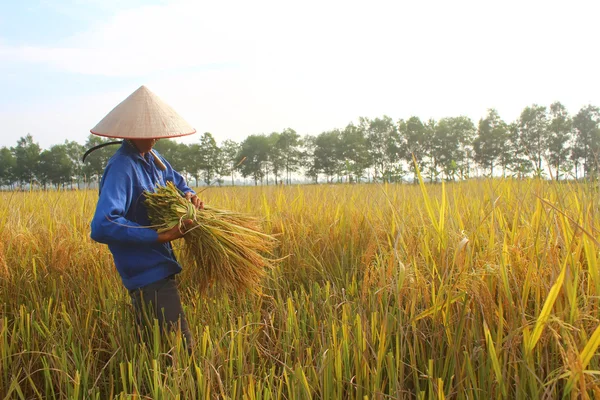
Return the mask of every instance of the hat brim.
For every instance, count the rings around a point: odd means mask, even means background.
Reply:
[[[95,130],[90,130],[91,133],[97,136],[120,139],[166,139],[187,136],[191,135],[198,132],[194,129],[192,132],[180,134],[176,134],[164,136],[152,137],[138,137],[140,136],[133,137],[129,137],[118,135],[109,134],[105,134],[98,132],[93,131]]]

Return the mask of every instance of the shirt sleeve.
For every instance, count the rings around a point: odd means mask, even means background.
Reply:
[[[157,154],[161,161],[165,164],[166,168],[165,175],[165,179],[168,181],[172,181],[179,190],[185,194],[189,192],[196,194],[195,191],[190,188],[187,184],[185,178],[171,167],[170,163],[161,155]]]
[[[98,242],[107,244],[116,243],[153,243],[158,241],[158,234],[155,230],[144,227],[124,217],[132,203],[133,181],[128,169],[115,165],[107,167],[102,181],[100,193],[95,213],[91,225],[91,238]]]

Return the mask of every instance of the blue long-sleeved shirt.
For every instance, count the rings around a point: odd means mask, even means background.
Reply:
[[[91,238],[98,242],[107,244],[113,256],[116,267],[126,288],[132,290],[154,282],[181,271],[181,267],[175,257],[170,243],[159,244],[157,231],[151,229],[144,201],[144,191],[155,191],[157,185],[165,185],[166,181],[172,181],[183,193],[194,192],[187,185],[184,178],[172,168],[170,164],[155,151],[167,168],[163,172],[155,166],[153,154],[147,153],[144,157],[130,144],[125,141],[109,161],[100,184],[100,192],[95,214],[91,224]]]

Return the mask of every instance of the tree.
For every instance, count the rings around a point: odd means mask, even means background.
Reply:
[[[566,168],[570,151],[568,144],[572,130],[572,121],[564,105],[559,102],[555,102],[550,107],[551,120],[549,126],[548,149],[548,161],[550,165],[555,171],[556,180],[560,180],[561,170]]]
[[[339,154],[341,147],[341,132],[336,129],[335,130],[324,132],[317,136],[314,141],[314,170],[318,173],[324,174],[327,178],[327,182],[331,182],[333,176],[339,175],[342,169],[343,164],[340,159]]]
[[[3,146],[0,150],[0,186],[11,186],[14,182],[15,178],[14,174],[16,167],[16,160],[11,150]]]
[[[219,174],[222,176],[229,174],[231,177],[231,185],[234,185],[235,172],[237,168],[240,161],[239,152],[241,147],[237,142],[228,139],[223,142],[221,146],[220,158],[220,164],[222,168]]]
[[[16,161],[16,165],[14,169],[14,173],[16,180],[20,182],[21,184],[32,183],[37,180],[35,174],[40,157],[41,149],[39,145],[33,142],[33,138],[29,133],[28,135],[19,139],[16,146],[13,151]]]
[[[110,157],[115,153],[118,148],[117,144],[111,146],[107,146],[96,150],[89,154],[83,167],[83,173],[89,180],[94,179],[98,182],[100,182],[102,175]],[[96,146],[111,141],[111,139],[107,139],[90,134],[87,139],[85,146],[86,150]]]
[[[399,133],[407,150],[404,154],[404,158],[409,166],[409,169],[413,171],[414,175],[414,182],[417,182],[417,172],[414,163],[415,160],[419,169],[423,170],[426,164],[426,160],[429,155],[427,152],[429,146],[428,142],[427,129],[419,117],[413,116],[406,121],[402,120],[398,121]]]
[[[62,184],[63,185],[71,181],[73,169],[73,165],[72,161],[67,153],[67,149],[65,145],[56,145],[47,150],[43,151],[40,156],[40,160],[36,174],[40,182],[46,190],[46,184],[50,183],[54,184],[57,188]]]
[[[353,180],[349,177],[353,176],[355,181],[358,182],[362,179],[366,170],[371,167],[368,149],[369,148],[364,129],[351,123],[341,132],[340,154],[344,163],[345,173],[349,175],[348,180],[349,181]]]
[[[435,132],[437,146],[433,147],[436,154],[436,158],[446,178],[455,180],[457,174],[460,174],[461,179],[468,175],[469,165],[469,153],[475,133],[475,127],[471,119],[464,116],[459,117],[443,118],[438,122]]]
[[[40,183],[45,191],[47,184],[51,182],[52,168],[52,155],[50,150],[45,150],[41,152],[39,162],[36,169],[38,172],[37,174],[39,183]]]
[[[519,139],[518,144],[524,151],[527,158],[533,163],[535,174],[540,177],[542,173],[542,161],[548,150],[548,120],[545,106],[533,105],[525,108],[522,112],[518,121],[519,131]]]
[[[426,147],[425,153],[429,156],[429,162],[427,165],[429,173],[429,180],[432,182],[437,180],[439,173],[438,166],[439,168],[439,156],[440,150],[443,146],[436,132],[437,130],[437,123],[434,119],[430,119],[424,124],[426,139],[425,143]]]
[[[367,147],[369,156],[369,160],[374,169],[374,179],[377,179],[380,175],[382,180],[387,181],[393,180],[398,170],[399,163],[401,159],[400,155],[401,141],[397,127],[391,118],[385,115],[381,118],[376,118],[372,120],[365,118],[360,119],[361,128],[366,131]]]
[[[583,162],[585,177],[589,177],[595,174],[598,169],[598,161],[597,159],[600,148],[600,108],[589,105],[582,108],[573,119],[573,127],[576,135],[571,157],[576,164],[576,177],[577,175],[577,163]]]
[[[316,137],[312,135],[306,135],[301,141],[301,149],[300,165],[304,168],[305,172],[305,176],[309,178],[316,184],[318,183],[319,171],[318,171],[315,157],[316,143]]]
[[[526,149],[522,144],[522,140],[520,130],[519,121],[517,121],[507,125],[508,138],[505,149],[502,152],[500,158],[500,164],[507,167],[512,171],[513,175],[520,179],[531,174],[534,170],[534,165],[526,154],[528,154]],[[506,176],[506,168],[503,167],[503,176]]]
[[[204,158],[203,150],[201,144],[194,143],[183,148],[178,145],[175,149],[178,153],[178,158],[182,159],[184,163],[184,167],[182,169],[184,172],[192,176],[195,180],[195,185],[198,186],[200,181],[202,177],[202,173],[204,166]]]
[[[494,173],[494,168],[500,160],[504,150],[507,148],[508,134],[508,126],[500,117],[495,109],[489,109],[486,118],[480,120],[478,126],[477,135],[473,142],[474,159],[483,169],[489,169],[491,177]]]
[[[170,164],[173,169],[179,173],[189,182],[193,176],[196,186],[197,186],[201,176],[200,165],[201,163],[199,146],[197,144],[187,145],[183,143],[179,143],[170,139],[160,139],[155,143],[154,147],[166,161]]]
[[[65,141],[64,146],[68,157],[71,161],[72,165],[72,178],[76,179],[78,188],[80,188],[80,182],[84,175],[84,164],[82,160],[82,157],[85,151],[84,147],[80,144],[74,141]]]
[[[186,171],[186,165],[189,161],[188,157],[192,156],[192,152],[189,152],[188,146],[182,143],[178,143],[170,139],[159,139],[153,147],[171,164],[172,168],[180,173],[185,174],[192,171]]]
[[[270,168],[274,175],[276,186],[278,183],[279,177],[285,166],[284,151],[282,147],[278,145],[280,138],[280,134],[276,132],[272,132],[268,137],[269,145],[269,160]]]
[[[263,179],[267,172],[270,147],[269,139],[264,135],[250,135],[241,143],[240,156],[244,161],[241,165],[240,171],[243,177],[251,176],[254,180],[256,186],[259,180]]]
[[[281,132],[275,145],[276,152],[280,155],[285,171],[287,184],[291,184],[291,174],[297,171],[300,165],[300,135],[294,130],[290,128],[286,128],[283,132]]]
[[[205,132],[200,139],[200,147],[201,163],[200,167],[202,172],[202,176],[205,184],[210,185],[214,182],[217,177],[217,171],[219,170],[220,150],[214,138],[211,133]]]

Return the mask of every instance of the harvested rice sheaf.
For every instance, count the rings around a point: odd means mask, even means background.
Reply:
[[[190,201],[185,198],[172,182],[167,182],[167,186],[159,186],[155,192],[146,192],[146,204],[150,220],[160,233],[179,225],[183,230],[182,223],[186,220],[194,221],[184,237],[184,243],[180,261],[189,267],[195,265],[194,282],[201,291],[214,284],[229,290],[240,290],[249,289],[256,292],[259,288],[259,284],[268,269],[272,269],[276,260],[272,257],[277,240],[272,236],[260,231],[259,221],[253,217],[236,212],[221,210],[206,206],[201,210],[197,210]]]

